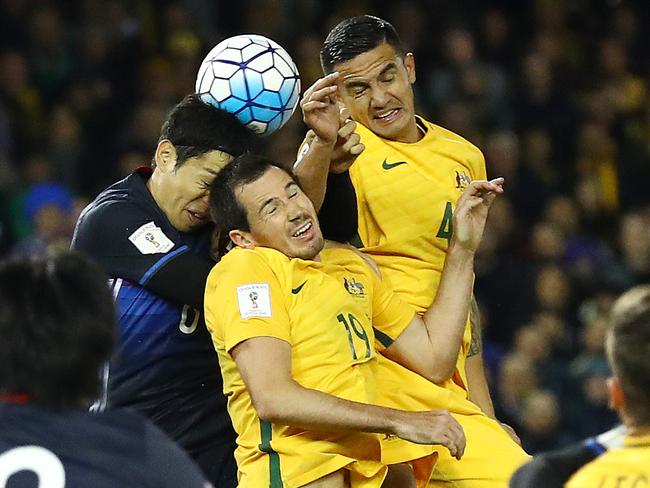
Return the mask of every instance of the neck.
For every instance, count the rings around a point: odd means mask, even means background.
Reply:
[[[158,198],[157,198],[159,191],[159,183],[156,172],[154,171],[146,182],[147,188],[158,205]]]
[[[421,140],[425,134],[425,130],[421,129],[414,115],[412,125],[409,129],[403,142],[410,143],[415,143]]]

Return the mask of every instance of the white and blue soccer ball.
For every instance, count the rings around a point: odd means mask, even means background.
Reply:
[[[221,42],[211,50],[202,62],[198,72],[195,89],[203,102],[235,114],[240,121],[259,134],[267,135],[277,130],[285,124],[293,113],[298,103],[300,92],[300,80],[297,68],[287,51],[274,41],[263,36],[254,34],[247,34],[231,37]]]

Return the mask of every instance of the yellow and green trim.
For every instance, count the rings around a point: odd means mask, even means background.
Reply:
[[[279,456],[277,452],[273,450],[271,445],[272,435],[272,423],[260,419],[260,426],[261,442],[259,446],[260,451],[267,453],[269,457],[269,488],[283,488]]]

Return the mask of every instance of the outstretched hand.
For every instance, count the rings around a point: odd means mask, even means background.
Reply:
[[[479,248],[490,207],[497,196],[503,193],[504,178],[496,178],[490,181],[480,180],[472,181],[458,200],[452,219],[453,230],[452,243],[474,252]]]

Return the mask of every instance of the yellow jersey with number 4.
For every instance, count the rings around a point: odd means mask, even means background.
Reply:
[[[376,393],[374,371],[378,349],[401,333],[413,318],[414,311],[387,288],[364,260],[353,251],[339,248],[322,250],[320,262],[289,258],[275,250],[261,247],[251,250],[237,248],[226,255],[215,267],[208,278],[205,297],[205,317],[219,360],[229,412],[238,436],[236,454],[241,487],[290,487],[301,486],[342,468],[350,470],[356,486],[379,486],[383,477],[379,436],[372,434],[341,432],[318,432],[260,421],[230,352],[236,345],[248,339],[263,336],[278,338],[291,344],[292,378],[303,387],[318,390],[341,398],[364,403],[375,403]],[[383,325],[377,347],[373,323]]]
[[[424,136],[417,143],[401,143],[380,138],[362,125],[357,125],[357,130],[366,149],[349,170],[356,191],[359,219],[358,230],[363,250],[376,261],[387,284],[421,313],[431,305],[436,295],[452,230],[452,214],[458,198],[473,179],[486,179],[485,159],[478,148],[454,133],[418,117],[417,124]],[[464,360],[472,334],[468,323],[458,361],[455,382],[465,389]]]
[[[565,486],[569,488],[635,488],[650,487],[650,435],[637,437],[627,436],[622,447],[611,449],[583,467],[574,474]]]

